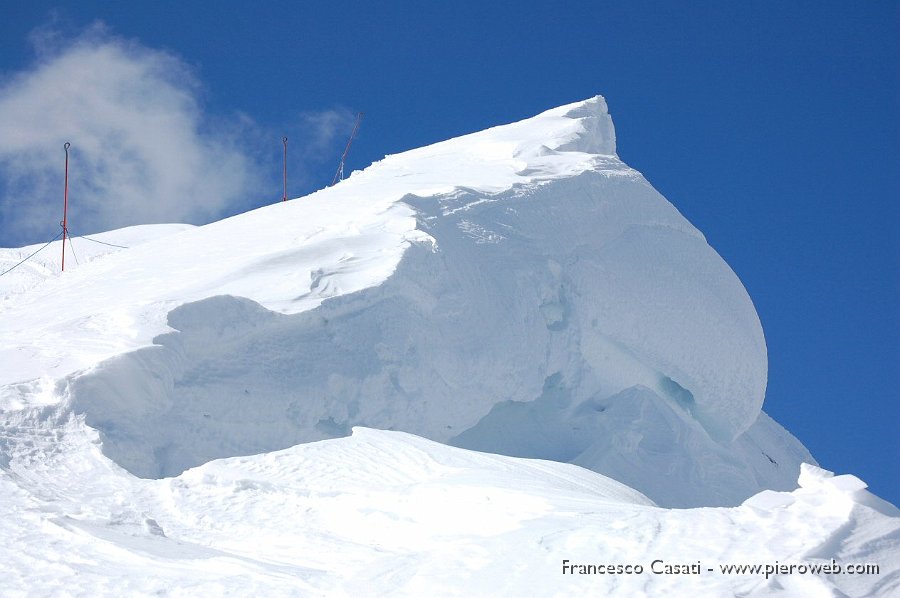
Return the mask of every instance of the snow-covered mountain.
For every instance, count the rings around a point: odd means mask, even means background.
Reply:
[[[604,99],[597,97],[507,125],[386,158],[333,187],[202,227],[162,225],[123,229],[72,241],[79,264],[59,273],[59,241],[0,278],[0,448],[3,557],[17,573],[5,582],[11,591],[126,592],[372,594],[547,595],[609,590],[627,595],[708,590],[719,593],[872,594],[900,590],[900,520],[896,509],[873,496],[852,476],[829,477],[798,441],[761,411],[768,367],[763,333],[752,302],[735,274],[676,209],[615,155],[615,134]],[[880,573],[856,576],[724,574],[718,565],[832,561],[879,563]],[[702,573],[686,576],[645,573],[610,577],[567,573],[562,563],[642,563],[647,572],[655,561],[702,564]],[[40,248],[0,249],[0,272]]]

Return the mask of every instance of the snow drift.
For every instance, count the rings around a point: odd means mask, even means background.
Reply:
[[[616,158],[614,129],[603,98],[597,97],[521,121],[386,158],[334,188],[196,229],[183,230],[94,261],[62,277],[49,277],[36,292],[10,298],[1,352],[22,367],[4,371],[9,383],[48,373],[66,381],[59,391],[66,406],[100,431],[105,454],[137,476],[164,478],[215,458],[262,452],[348,434],[353,425],[402,430],[454,445],[511,455],[573,462],[629,482],[664,506],[735,504],[762,488],[791,489],[801,461],[812,461],[803,447],[761,412],[767,369],[765,345],[758,317],[740,281],[695,228],[640,175]],[[36,329],[51,337],[64,336],[71,350],[33,341]]]
[[[755,309],[737,277],[675,208],[615,155],[615,129],[599,96],[514,123],[386,158],[333,188],[198,228],[173,225],[135,227],[71,241],[81,263],[60,276],[55,261],[58,242],[0,279],[0,556],[9,570],[0,587],[9,594],[360,595],[515,595],[582,594],[890,595],[900,588],[900,518],[895,508],[868,493],[860,480],[819,470],[801,444],[761,411],[767,371],[765,343]],[[762,575],[760,571],[724,572],[719,566],[790,563],[819,566],[836,561],[878,566],[872,575]],[[697,575],[575,576],[565,572],[564,563],[660,564],[704,567]],[[39,248],[0,249],[0,267],[5,271]],[[664,509],[700,505],[730,508]]]

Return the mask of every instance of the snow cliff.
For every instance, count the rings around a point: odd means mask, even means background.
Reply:
[[[353,425],[402,430],[458,446],[511,455],[573,462],[628,482],[665,506],[736,504],[761,488],[793,488],[801,461],[812,461],[803,447],[761,412],[767,367],[764,337],[751,301],[735,274],[676,209],[615,155],[615,133],[604,99],[598,96],[521,121],[386,158],[335,187],[200,228],[166,232],[162,238],[102,256],[62,276],[51,276],[33,292],[7,296],[0,354],[17,366],[3,370],[7,400],[27,405],[34,379],[46,374],[64,381],[57,391],[66,406],[100,431],[105,454],[141,477],[170,476],[214,458],[261,452],[348,434]],[[33,341],[37,337],[66,338],[65,347]]]

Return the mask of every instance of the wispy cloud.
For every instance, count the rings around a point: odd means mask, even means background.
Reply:
[[[71,229],[83,233],[140,223],[176,221],[202,223],[233,212],[252,201],[263,171],[247,149],[248,130],[255,128],[249,118],[211,119],[204,115],[199,99],[201,88],[194,73],[179,57],[110,35],[98,25],[73,40],[62,40],[50,30],[34,36],[37,57],[31,69],[4,79],[0,91],[0,246],[38,241],[59,226],[63,180],[64,142],[70,141],[70,171]],[[329,135],[328,119],[314,119],[323,139]]]
[[[356,116],[354,112],[344,107],[304,112],[294,119],[294,124],[287,129],[293,133],[290,137],[291,159],[290,165],[300,177],[298,183],[302,186],[316,180],[329,182],[338,166],[339,160],[349,135],[352,131]]]

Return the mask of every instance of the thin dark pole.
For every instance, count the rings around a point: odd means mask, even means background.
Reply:
[[[343,172],[346,158],[350,150],[352,143],[358,132],[361,121],[363,117],[363,113],[359,112],[354,127],[341,158],[338,170],[335,175],[332,181],[331,186],[335,185],[339,181],[343,179]]]
[[[287,197],[286,186],[287,188],[287,167],[286,163],[287,159],[287,147],[288,139],[285,135],[282,139],[284,147],[283,168],[283,178],[284,186],[283,197],[283,201],[286,201]]]
[[[65,157],[65,175],[64,198],[64,216],[61,224],[63,228],[62,247],[61,270],[64,271],[65,247],[67,236],[67,215],[68,193],[68,150],[70,146],[69,142],[64,143]]]

